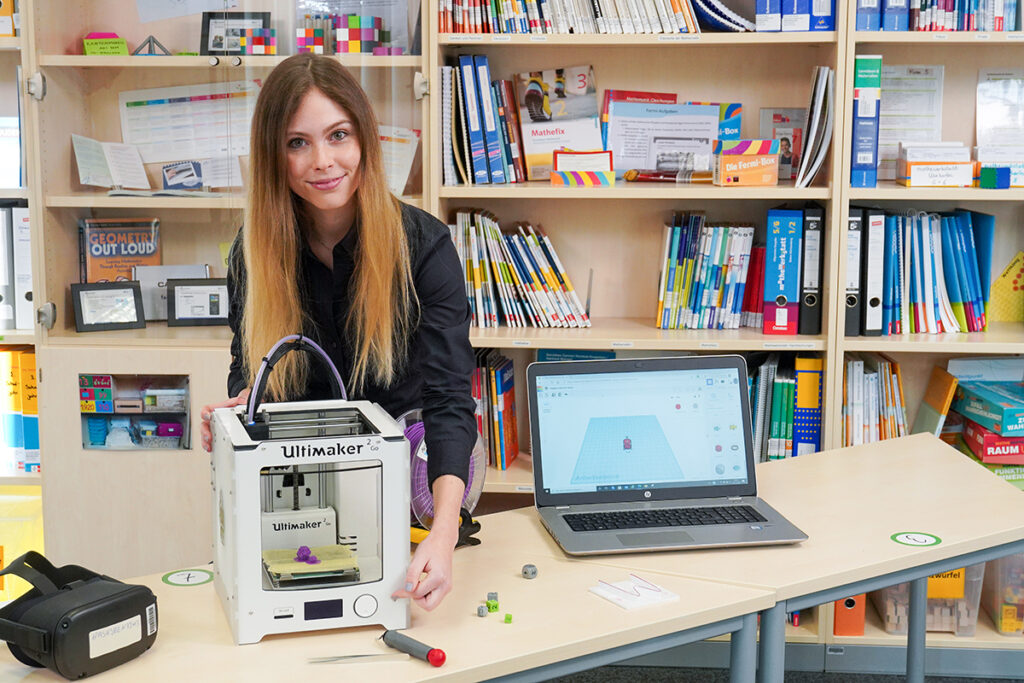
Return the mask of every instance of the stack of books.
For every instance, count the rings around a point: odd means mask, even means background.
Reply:
[[[816,452],[821,449],[821,424],[823,359],[815,356],[799,356],[791,360],[772,353],[751,376],[750,399],[755,458],[760,462],[798,456]]]
[[[849,353],[846,357],[843,381],[844,393],[842,430],[843,446],[851,446],[904,436],[909,433],[901,371],[899,364],[886,356],[872,353],[858,354]]]
[[[472,390],[476,405],[475,411],[478,431],[489,455],[489,465],[502,470],[506,470],[519,454],[514,377],[514,363],[494,349],[479,349],[476,356],[477,366],[472,375]]]
[[[889,335],[915,333],[977,332],[987,329],[995,217],[978,212],[961,210],[942,214],[918,212],[894,215],[881,210],[851,207],[848,222],[847,283],[846,335]]]
[[[468,0],[456,0],[441,3],[439,11],[440,32],[512,34],[582,34],[645,34],[700,33],[700,28],[689,0],[594,0],[590,2],[579,2],[575,0],[513,0],[509,2],[472,2]]]
[[[1017,0],[884,0],[880,3],[876,0],[857,0],[856,31],[1021,31]]]
[[[466,289],[475,327],[498,327],[500,323],[510,327],[591,327],[590,319],[559,258],[549,237],[538,227],[520,224],[504,233],[495,217],[485,211],[461,210],[456,212],[456,223],[449,228],[466,275]]]

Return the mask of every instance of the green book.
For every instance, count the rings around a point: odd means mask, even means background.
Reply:
[[[781,432],[782,406],[784,395],[784,380],[781,375],[783,371],[780,371],[773,384],[772,391],[772,401],[771,424],[769,433],[768,454],[768,460],[774,460],[779,459],[779,454],[781,450],[779,447],[779,440]]]

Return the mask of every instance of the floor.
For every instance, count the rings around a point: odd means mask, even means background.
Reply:
[[[558,683],[633,683],[639,681],[646,683],[728,683],[729,679],[728,671],[723,669],[702,669],[618,666],[607,666],[552,680]],[[808,672],[787,672],[785,676],[786,683],[902,683],[906,678],[901,676]],[[976,683],[989,679],[942,677],[926,677],[926,683]],[[1002,681],[1015,680],[1024,682],[1024,678],[1019,679],[998,679]]]

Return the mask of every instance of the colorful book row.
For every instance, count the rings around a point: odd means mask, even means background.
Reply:
[[[771,353],[751,377],[750,397],[755,457],[758,462],[788,458],[818,452],[821,446],[823,360],[819,357],[798,356],[790,360]]]
[[[505,471],[519,454],[514,377],[514,362],[493,349],[479,349],[476,356],[477,364],[472,377],[472,388],[476,406],[477,428],[489,455],[489,465]]]
[[[439,26],[441,32],[480,34],[484,33],[503,34],[652,34],[700,33],[700,27],[689,0],[593,0],[582,2],[575,0],[512,0],[508,3],[497,0],[444,0],[439,7]]]
[[[943,214],[919,212],[888,214],[881,210],[851,207],[848,222],[846,335],[891,335],[913,333],[947,333],[984,331],[987,327],[995,220],[993,216],[974,211],[958,210]]]
[[[538,227],[518,225],[504,234],[494,215],[485,212],[464,210],[456,212],[456,223],[449,227],[466,276],[466,289],[475,327],[499,327],[499,320],[509,327],[590,327],[590,320],[548,236]]]
[[[1021,31],[1018,0],[881,0],[857,0],[856,31]]]
[[[38,411],[38,394],[35,353],[32,349],[5,348],[0,350],[0,376],[6,388],[0,396],[0,475],[10,475],[40,472],[40,457]]]
[[[904,436],[910,433],[907,417],[901,370],[899,364],[883,354],[847,354],[843,378],[844,400],[842,414],[842,437],[844,446],[851,446]]]

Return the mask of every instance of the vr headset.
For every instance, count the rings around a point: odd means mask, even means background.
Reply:
[[[38,552],[30,551],[10,563],[0,575],[16,575],[27,581],[34,587],[0,611],[0,640],[6,641],[13,656],[25,665],[47,668],[70,680],[93,675],[115,667],[136,657],[150,647],[156,639],[157,625],[156,597],[147,587],[127,584],[75,565],[56,568]]]

